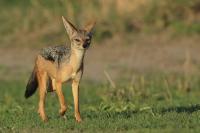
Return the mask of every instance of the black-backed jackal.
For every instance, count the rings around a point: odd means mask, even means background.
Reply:
[[[40,54],[37,55],[33,72],[27,84],[25,94],[26,98],[30,97],[36,90],[38,86],[39,90],[39,105],[38,112],[40,116],[43,121],[47,121],[47,117],[45,113],[45,98],[47,91],[53,91],[55,90],[58,96],[60,104],[60,108],[59,112],[62,117],[65,113],[67,108],[62,90],[62,83],[71,80],[72,82],[72,89],[74,101],[75,114],[75,118],[77,122],[81,122],[81,118],[79,108],[79,85],[83,72],[84,61],[84,57],[86,50],[90,45],[92,37],[92,31],[95,23],[90,23],[83,29],[77,29],[73,24],[66,20],[62,17],[64,25],[68,34],[71,44],[69,48],[67,45],[64,45],[45,48],[41,50]]]

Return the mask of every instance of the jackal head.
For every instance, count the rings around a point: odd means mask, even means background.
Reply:
[[[72,23],[67,20],[62,16],[63,22],[66,30],[68,34],[69,38],[71,42],[71,47],[76,49],[83,50],[89,48],[91,41],[93,32],[93,28],[95,24],[95,22],[90,23],[85,26],[85,28],[81,29],[77,29]]]

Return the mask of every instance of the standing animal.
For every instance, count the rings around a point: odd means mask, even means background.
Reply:
[[[59,113],[62,117],[64,115],[67,109],[66,103],[64,97],[62,90],[62,84],[67,81],[72,80],[72,90],[74,102],[75,118],[78,123],[82,121],[79,109],[79,84],[83,73],[85,52],[90,47],[93,32],[93,28],[95,24],[94,22],[87,25],[82,29],[77,28],[70,22],[63,17],[62,18],[63,22],[66,30],[68,34],[71,44],[70,46],[66,45],[62,45],[58,46],[43,48],[37,56],[35,61],[35,65],[33,71],[27,84],[25,94],[25,99],[33,95],[37,88],[39,88],[39,105],[38,112],[40,116],[43,121],[48,121],[47,117],[45,113],[45,99],[47,91],[56,91],[59,99],[60,104],[60,108]]]

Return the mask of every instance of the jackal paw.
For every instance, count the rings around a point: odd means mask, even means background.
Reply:
[[[47,122],[48,120],[47,116],[45,114],[38,111],[38,113],[43,122]]]
[[[66,106],[62,107],[59,111],[59,113],[61,116],[65,116],[64,115],[67,109],[67,107]]]
[[[82,120],[80,116],[81,115],[75,115],[75,118],[78,123],[82,122]]]
[[[42,118],[43,123],[44,122],[48,122],[48,118],[46,117],[47,118]]]
[[[40,115],[41,118],[43,122],[48,122],[48,118],[45,116]]]

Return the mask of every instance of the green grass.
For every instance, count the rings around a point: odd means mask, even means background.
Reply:
[[[190,92],[179,85],[184,82],[184,78],[179,78],[180,82],[176,82],[174,79],[166,78],[168,85],[165,84],[160,76],[152,76],[148,77],[140,77],[134,84],[129,85],[125,82],[119,83],[116,88],[111,88],[108,84],[100,83],[102,84],[84,81],[81,86],[80,99],[81,111],[83,122],[78,124],[75,121],[73,113],[73,102],[71,88],[68,84],[63,87],[68,105],[68,110],[66,113],[66,119],[60,118],[58,114],[59,106],[57,96],[52,93],[48,93],[47,96],[46,112],[49,118],[48,123],[43,123],[38,116],[37,111],[38,94],[37,93],[27,100],[24,98],[25,82],[21,81],[1,81],[0,86],[1,91],[0,104],[0,132],[8,131],[9,132],[59,132],[73,131],[82,132],[92,132],[96,131],[101,132],[112,132],[110,131],[131,132],[159,132],[163,131],[168,132],[175,132],[179,131],[186,132],[192,131],[197,133],[199,131],[200,117],[200,108],[199,101],[200,93],[198,89],[199,87],[199,79],[196,77],[190,79]]]

